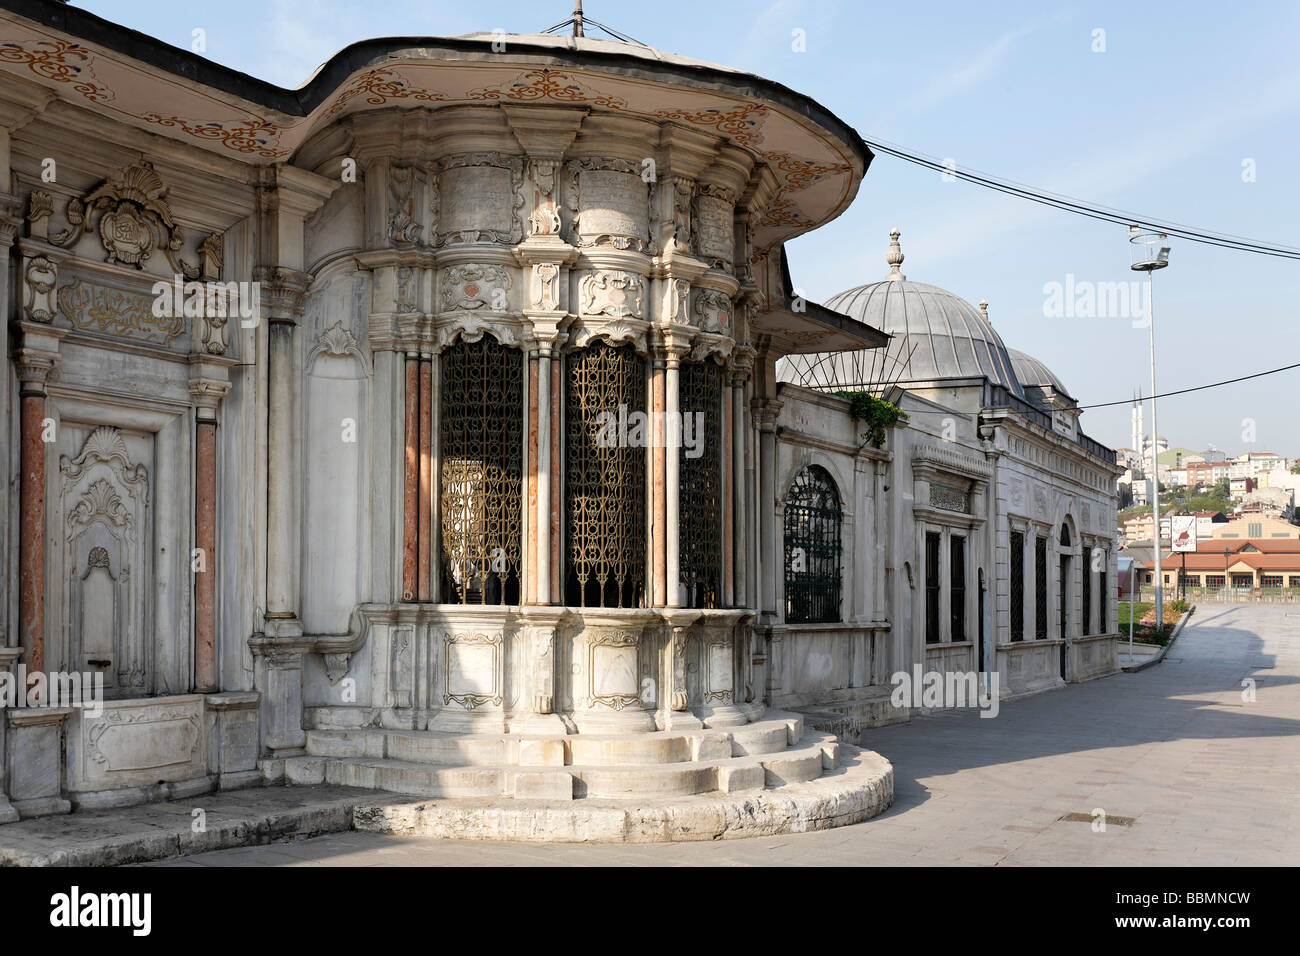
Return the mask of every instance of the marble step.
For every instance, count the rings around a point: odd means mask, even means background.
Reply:
[[[447,767],[388,757],[299,757],[286,760],[286,777],[291,784],[327,783],[439,798],[509,797],[519,799],[564,800],[589,797],[615,798],[680,796],[705,793],[757,790],[813,780],[836,765],[840,746],[833,736],[810,732],[795,746],[779,753],[671,763],[613,766],[569,765],[552,767],[486,766]]]
[[[797,742],[803,734],[803,720],[798,715],[776,714],[761,721],[727,730],[700,730],[604,735],[581,734],[562,736],[445,734],[433,732],[369,728],[307,731],[307,753],[316,757],[386,759],[443,766],[527,766],[556,767],[576,765],[605,766],[684,763],[778,753]]]

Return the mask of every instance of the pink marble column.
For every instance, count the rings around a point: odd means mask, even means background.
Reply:
[[[419,364],[419,409],[418,426],[419,430],[418,519],[418,601],[423,602],[432,601],[432,564],[434,552],[432,537],[432,363],[430,355],[421,356]]]
[[[42,439],[43,421],[45,417],[45,395],[43,384],[23,381],[21,391],[21,445],[20,522],[19,623],[21,640],[29,673],[45,670],[45,484],[46,480],[45,445]]]
[[[217,560],[215,552],[216,520],[216,419],[199,418],[196,423],[195,494],[195,546],[203,554],[203,565],[195,576],[194,635],[194,655],[195,691],[201,693],[218,690],[216,654],[217,606],[216,589]]]
[[[418,543],[419,436],[419,363],[414,357],[407,357],[405,365],[405,448],[404,477],[402,597],[403,601],[414,601],[417,595]]]

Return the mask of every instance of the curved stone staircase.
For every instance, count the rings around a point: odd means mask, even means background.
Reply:
[[[355,808],[356,829],[464,839],[647,842],[706,839],[806,831],[857,822],[885,810],[893,800],[892,767],[879,755],[837,742],[836,737],[805,728],[802,716],[769,711],[762,720],[738,727],[616,734],[532,735],[473,735],[376,728],[307,730],[307,755],[286,760],[285,774],[288,784],[335,784],[413,796],[412,802]]]

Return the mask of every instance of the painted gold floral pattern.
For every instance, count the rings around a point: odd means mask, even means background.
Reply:
[[[91,101],[99,103],[114,100],[114,95],[112,91],[94,81],[93,57],[89,50],[79,44],[61,40],[38,41],[29,48],[14,42],[0,43],[0,61],[26,65],[34,74],[59,83],[71,83],[74,90]]]
[[[467,98],[473,100],[495,100],[504,99],[525,102],[540,100],[550,100],[569,103],[586,103],[614,110],[627,110],[627,103],[623,98],[602,93],[580,82],[570,73],[543,68],[522,73],[512,83],[481,87],[468,92]]]
[[[264,120],[251,119],[242,125],[227,126],[219,122],[188,120],[173,116],[165,116],[155,113],[147,113],[143,117],[147,122],[170,128],[178,127],[192,137],[219,141],[235,152],[258,155],[270,159],[281,158],[290,154],[292,149],[274,147],[273,142],[279,138],[282,129]]]

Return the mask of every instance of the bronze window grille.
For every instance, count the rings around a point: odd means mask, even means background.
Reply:
[[[565,517],[566,548],[565,602],[571,606],[634,607],[644,603],[646,548],[645,488],[647,425],[638,437],[631,415],[646,412],[646,364],[630,345],[617,347],[598,342],[567,355],[565,406]]]
[[[1070,557],[1067,550],[1071,544],[1070,534],[1067,525],[1063,524],[1060,529],[1059,537],[1060,551],[1059,555],[1058,596],[1059,636],[1064,639],[1067,635],[1069,601]]]
[[[966,640],[965,627],[965,596],[966,592],[965,577],[965,537],[953,535],[950,539],[949,585],[950,589],[950,641],[957,642]]]
[[[926,535],[925,577],[926,612],[925,627],[925,643],[937,643],[941,642],[940,617],[941,593],[940,564],[941,534],[929,531]]]
[[[1083,548],[1082,583],[1081,597],[1082,603],[1082,627],[1081,634],[1087,637],[1091,632],[1092,560],[1093,548]]]
[[[479,604],[520,604],[523,416],[522,409],[523,356],[520,350],[502,346],[486,334],[479,342],[456,342],[442,353],[439,417],[440,478],[439,485],[442,597],[446,603]]]
[[[1009,583],[1010,597],[1010,641],[1023,641],[1025,636],[1024,625],[1024,534],[1013,530],[1010,534],[1010,579]]]
[[[1036,601],[1035,612],[1036,639],[1043,639],[1047,638],[1048,622],[1047,599],[1047,539],[1042,536],[1035,536],[1035,597]]]
[[[824,469],[810,464],[796,475],[785,501],[784,517],[785,619],[789,624],[840,621],[841,583],[841,505],[834,481]]]
[[[679,451],[679,559],[682,607],[715,608],[720,606],[719,593],[722,563],[721,496],[721,433],[722,369],[714,361],[681,364],[679,376],[679,408],[681,412],[681,447]]]

